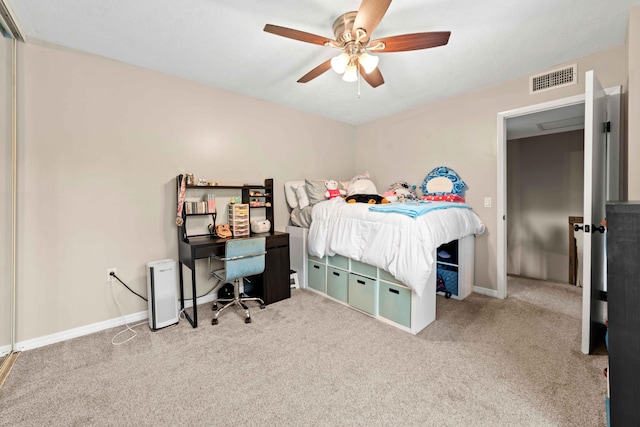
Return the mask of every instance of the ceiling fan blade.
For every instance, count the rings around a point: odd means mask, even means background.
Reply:
[[[383,84],[384,80],[382,74],[377,66],[372,72],[367,74],[364,70],[362,66],[358,63],[360,74],[365,81],[371,86],[375,88]]]
[[[331,69],[331,58],[313,69],[302,77],[296,82],[300,83],[306,83],[322,74]]]
[[[448,31],[446,32],[431,32],[408,34],[393,36],[382,39],[375,40],[370,43],[370,46],[374,46],[376,43],[383,42],[386,44],[385,48],[380,50],[372,50],[377,53],[398,52],[425,49],[445,45],[447,44],[451,33]]]
[[[392,0],[363,0],[357,14],[353,26],[353,37],[356,38],[356,30],[361,28],[365,30],[367,34],[365,38],[361,40],[364,43],[369,40],[371,35],[377,27],[385,14]]]
[[[264,31],[266,32],[296,40],[305,42],[324,46],[325,42],[329,42],[332,40],[330,39],[313,34],[297,30],[279,26],[269,24],[265,24]]]

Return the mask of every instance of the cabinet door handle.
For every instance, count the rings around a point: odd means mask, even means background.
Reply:
[[[320,267],[316,265],[312,266],[316,269],[320,269]]]
[[[394,289],[390,288],[389,287],[389,292],[396,294],[400,295],[399,294],[399,290]]]
[[[359,280],[357,280],[357,283],[364,285],[366,284],[365,281]]]
[[[333,272],[333,275],[338,276],[340,276],[340,273],[336,272]]]

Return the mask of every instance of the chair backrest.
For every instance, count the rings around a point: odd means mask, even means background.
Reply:
[[[266,237],[259,238],[231,239],[226,242],[225,258],[230,258],[225,261],[225,272],[226,280],[230,281],[241,278],[259,274],[263,272],[265,267],[265,255]]]

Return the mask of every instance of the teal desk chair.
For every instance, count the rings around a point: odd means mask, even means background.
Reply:
[[[261,237],[259,238],[253,238],[231,239],[225,243],[225,252],[224,257],[212,256],[214,258],[224,262],[224,267],[211,272],[212,276],[224,283],[233,283],[234,287],[234,298],[218,298],[213,303],[213,308],[216,312],[212,321],[212,325],[218,324],[218,317],[222,311],[233,305],[237,305],[243,308],[246,314],[245,323],[251,323],[250,311],[245,302],[248,301],[256,301],[260,302],[260,308],[264,310],[265,306],[263,299],[255,297],[244,297],[240,295],[240,281],[247,277],[263,273],[265,266],[265,251],[266,238]],[[227,303],[220,308],[218,308],[218,303]]]

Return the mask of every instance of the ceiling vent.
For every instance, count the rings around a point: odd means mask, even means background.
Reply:
[[[577,84],[577,63],[569,66],[557,69],[530,77],[529,88],[531,94],[567,86]]]

